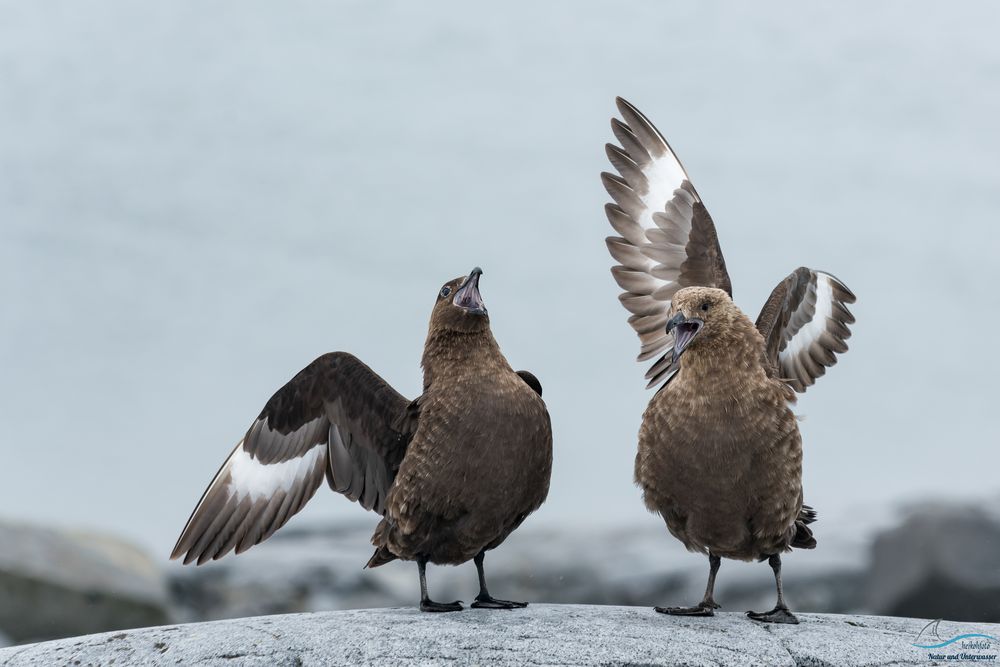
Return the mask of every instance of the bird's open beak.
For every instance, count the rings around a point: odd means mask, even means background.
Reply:
[[[480,315],[486,315],[487,311],[481,295],[478,288],[479,279],[483,272],[479,267],[475,267],[458,290],[455,295],[452,302],[454,305],[462,308],[471,314]]]
[[[668,334],[672,332],[674,336],[673,357],[673,361],[675,364],[681,355],[699,333],[704,324],[703,320],[696,318],[688,318],[680,312],[667,322],[666,329]]]

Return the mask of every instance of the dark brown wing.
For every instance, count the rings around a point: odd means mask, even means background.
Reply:
[[[756,325],[765,340],[765,357],[773,376],[785,380],[796,392],[803,392],[837,362],[836,355],[848,351],[847,340],[852,334],[848,326],[856,321],[846,306],[856,301],[855,295],[840,280],[828,273],[799,267],[774,289],[758,317]]]
[[[619,264],[611,268],[613,276],[623,290],[619,298],[631,315],[628,320],[639,336],[641,345],[639,361],[661,356],[646,374],[650,388],[658,384],[677,370],[671,365],[673,338],[665,329],[672,297],[681,287],[702,286],[721,288],[732,296],[732,289],[713,221],[683,167],[666,141],[652,123],[627,101],[617,97],[617,105],[624,121],[612,119],[612,130],[622,146],[606,145],[607,156],[620,174],[602,173],[602,181],[615,203],[606,205],[605,210],[611,225],[621,236],[608,237],[606,241],[610,253]]]
[[[385,499],[416,426],[417,414],[412,405],[366,365],[350,354],[338,352],[319,357],[274,394],[214,478],[189,519],[174,548],[170,558],[184,557],[184,564],[219,558],[235,548],[238,554],[269,537],[308,502],[326,476],[331,488],[367,508],[383,514]]]
[[[528,371],[522,370],[516,372],[524,381],[530,387],[540,396],[542,396],[542,386],[536,376]]]

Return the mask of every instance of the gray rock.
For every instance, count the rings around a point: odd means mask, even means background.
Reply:
[[[998,622],[1000,617],[1000,523],[984,506],[937,504],[914,508],[901,525],[878,536],[873,543],[871,567],[867,583],[867,607],[878,613],[960,620]]]
[[[63,531],[4,522],[0,522],[0,630],[14,643],[164,623],[171,621],[165,578],[159,568],[143,553],[128,543],[103,535]]]
[[[534,605],[518,611],[469,610],[448,614],[423,614],[411,608],[348,611],[252,618],[93,635],[0,650],[0,662],[8,667],[48,666],[57,664],[88,665],[330,665],[421,665],[445,663],[455,665],[825,665],[915,665],[944,664],[944,658],[929,660],[929,650],[913,646],[927,622],[913,619],[805,614],[799,626],[764,626],[748,620],[742,614],[728,613],[709,619],[666,617],[647,608],[587,606]],[[942,623],[938,635],[974,632],[1000,637],[1000,625]],[[940,655],[960,649],[937,649]]]

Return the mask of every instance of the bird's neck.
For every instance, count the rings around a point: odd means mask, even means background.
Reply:
[[[689,349],[682,356],[677,381],[685,383],[690,382],[702,383],[707,381],[714,383],[724,379],[727,383],[743,381],[766,380],[766,372],[763,365],[764,340],[752,323],[739,321],[724,336]]]
[[[421,364],[424,371],[424,385],[429,386],[431,382],[445,377],[510,369],[489,329],[484,331],[464,332],[448,330],[434,331],[429,334],[425,346]]]

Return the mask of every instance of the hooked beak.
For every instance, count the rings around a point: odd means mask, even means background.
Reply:
[[[680,312],[667,322],[666,331],[668,334],[672,332],[674,336],[673,357],[673,363],[677,362],[681,355],[698,334],[704,325],[703,320],[696,318],[688,318]]]
[[[453,304],[464,309],[469,313],[476,315],[486,315],[487,311],[481,295],[478,288],[479,279],[483,272],[481,268],[475,267],[461,286],[456,293],[453,299]]]

